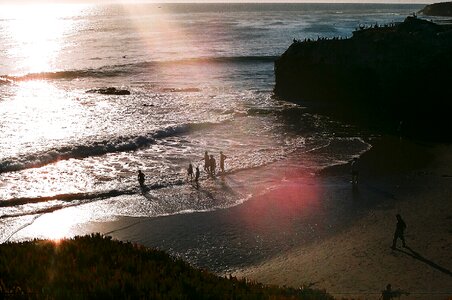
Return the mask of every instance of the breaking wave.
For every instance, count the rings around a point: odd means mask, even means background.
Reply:
[[[91,68],[79,70],[66,70],[51,72],[32,73],[21,75],[4,75],[0,76],[0,84],[7,84],[12,82],[16,82],[36,80],[71,80],[85,78],[99,78],[118,77],[141,72],[144,70],[148,71],[164,65],[178,65],[204,63],[272,63],[279,57],[275,56],[229,56],[227,57],[210,57],[192,58],[177,60],[143,62],[131,64],[124,64],[104,66],[99,68]]]
[[[127,195],[136,194],[138,190],[112,190],[108,191],[101,192],[83,193],[61,194],[49,196],[35,197],[26,197],[9,199],[0,201],[0,207],[8,207],[28,204],[48,202],[57,200],[60,201],[69,202],[77,200],[85,200],[102,199],[114,197],[123,195]],[[4,218],[9,216],[2,215],[0,218]]]
[[[41,152],[27,154],[12,158],[6,159],[0,162],[0,173],[18,171],[26,169],[39,167],[62,160],[67,160],[72,158],[76,159],[80,159],[93,156],[100,156],[108,153],[134,151],[148,146],[155,143],[157,140],[186,133],[195,130],[201,129],[207,127],[217,125],[214,123],[207,123],[197,123],[176,125],[167,127],[144,135],[116,137],[108,140],[86,142],[83,144],[62,146],[58,148],[49,149],[45,151]]]

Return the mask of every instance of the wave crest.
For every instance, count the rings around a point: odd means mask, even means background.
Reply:
[[[32,153],[18,157],[10,158],[0,162],[0,173],[18,171],[26,169],[39,167],[62,160],[67,160],[72,158],[79,159],[94,156],[100,156],[108,153],[132,151],[148,146],[156,142],[156,140],[185,133],[190,131],[199,129],[214,125],[213,123],[203,123],[201,124],[184,124],[171,126],[143,135],[122,137],[118,137],[108,140],[89,142],[84,144],[64,146],[58,148],[50,149],[44,152]]]
[[[70,80],[82,78],[96,78],[113,77],[121,75],[127,72],[125,70],[121,70],[120,66],[112,66],[110,67],[104,67],[97,69],[71,70],[50,72],[32,73],[27,74],[19,76],[14,76],[8,75],[0,76],[0,82],[17,82],[37,80],[56,80],[63,79]]]
[[[123,76],[130,74],[142,72],[144,70],[148,70],[167,65],[206,63],[272,63],[279,57],[273,56],[228,56],[224,57],[210,57],[190,58],[177,60],[163,61],[142,62],[131,64],[122,64],[105,66],[98,68],[92,68],[77,70],[67,70],[51,72],[30,73],[23,75],[6,75],[0,76],[0,84],[7,84],[12,82],[16,82],[36,80],[71,80],[83,78],[101,78]]]

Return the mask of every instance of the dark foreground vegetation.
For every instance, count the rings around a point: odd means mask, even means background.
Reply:
[[[232,277],[223,278],[206,271],[195,269],[182,260],[172,257],[164,252],[147,248],[139,245],[112,240],[113,239],[96,234],[55,242],[44,240],[37,240],[18,243],[0,244],[0,299],[19,298],[28,299],[32,298],[45,299],[191,299],[333,299],[333,297],[321,291],[309,289],[296,289],[271,286]]]

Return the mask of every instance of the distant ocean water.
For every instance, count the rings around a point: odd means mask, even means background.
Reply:
[[[348,37],[357,26],[398,22],[423,6],[415,5],[334,4],[132,4],[104,6],[80,5],[3,6],[0,15],[0,242],[20,239],[20,231],[42,215],[70,207],[78,207],[80,215],[74,217],[72,223],[114,219],[118,216],[160,216],[228,208],[244,202],[253,194],[253,186],[260,185],[271,175],[272,164],[302,165],[308,176],[314,176],[320,169],[345,162],[369,149],[360,129],[306,112],[304,108],[273,98],[273,61],[296,39],[339,36]],[[203,155],[206,150],[217,158],[221,150],[227,155],[225,181],[209,179],[203,171]],[[194,195],[194,187],[186,183],[186,168],[190,161],[201,169],[201,194]],[[113,87],[130,90],[130,96],[92,94],[86,90]],[[148,191],[143,197],[137,185],[137,169],[145,172]],[[48,237],[47,230],[33,233],[33,237]],[[50,224],[56,228],[64,224]]]

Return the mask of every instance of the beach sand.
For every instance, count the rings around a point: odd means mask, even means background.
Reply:
[[[394,138],[383,138],[375,143],[373,149],[363,155],[360,161],[360,181],[358,187],[360,200],[365,200],[370,189],[382,189],[381,197],[386,197],[385,201],[354,222],[351,226],[332,236],[307,246],[301,246],[262,263],[235,273],[240,277],[246,277],[260,282],[297,287],[308,286],[324,289],[338,298],[379,299],[387,284],[391,284],[392,290],[407,291],[410,295],[402,294],[401,299],[452,299],[452,176],[452,153],[451,146],[419,144]],[[405,238],[408,248],[403,248],[399,239],[397,251],[390,249],[397,213],[401,214],[407,225]],[[339,176],[346,173],[345,167],[337,167],[326,171],[327,176]]]
[[[306,176],[302,168],[287,169],[287,165],[280,170],[277,163],[271,167],[272,178],[256,189],[252,198],[240,205],[231,208],[205,212],[188,213],[155,218],[139,217],[118,217],[115,221],[82,223],[71,229],[74,236],[98,232],[120,240],[133,242],[167,251],[184,259],[198,267],[209,269],[221,275],[231,274],[264,283],[297,287],[306,286],[323,289],[339,298],[378,299],[388,283],[394,289],[411,293],[401,299],[451,299],[452,295],[452,155],[451,146],[425,144],[384,136],[369,141],[374,146],[359,159],[359,183],[354,189],[351,184],[350,165],[342,165],[328,168],[315,176]],[[406,241],[409,248],[401,248],[401,241],[397,250],[390,249],[398,212],[407,224]],[[40,224],[36,222],[17,234],[19,238],[33,238],[26,232],[36,232],[32,229]],[[239,179],[231,175],[224,181]],[[46,222],[45,215],[36,221]],[[64,214],[62,209],[51,214]],[[259,176],[268,177],[266,173]]]

